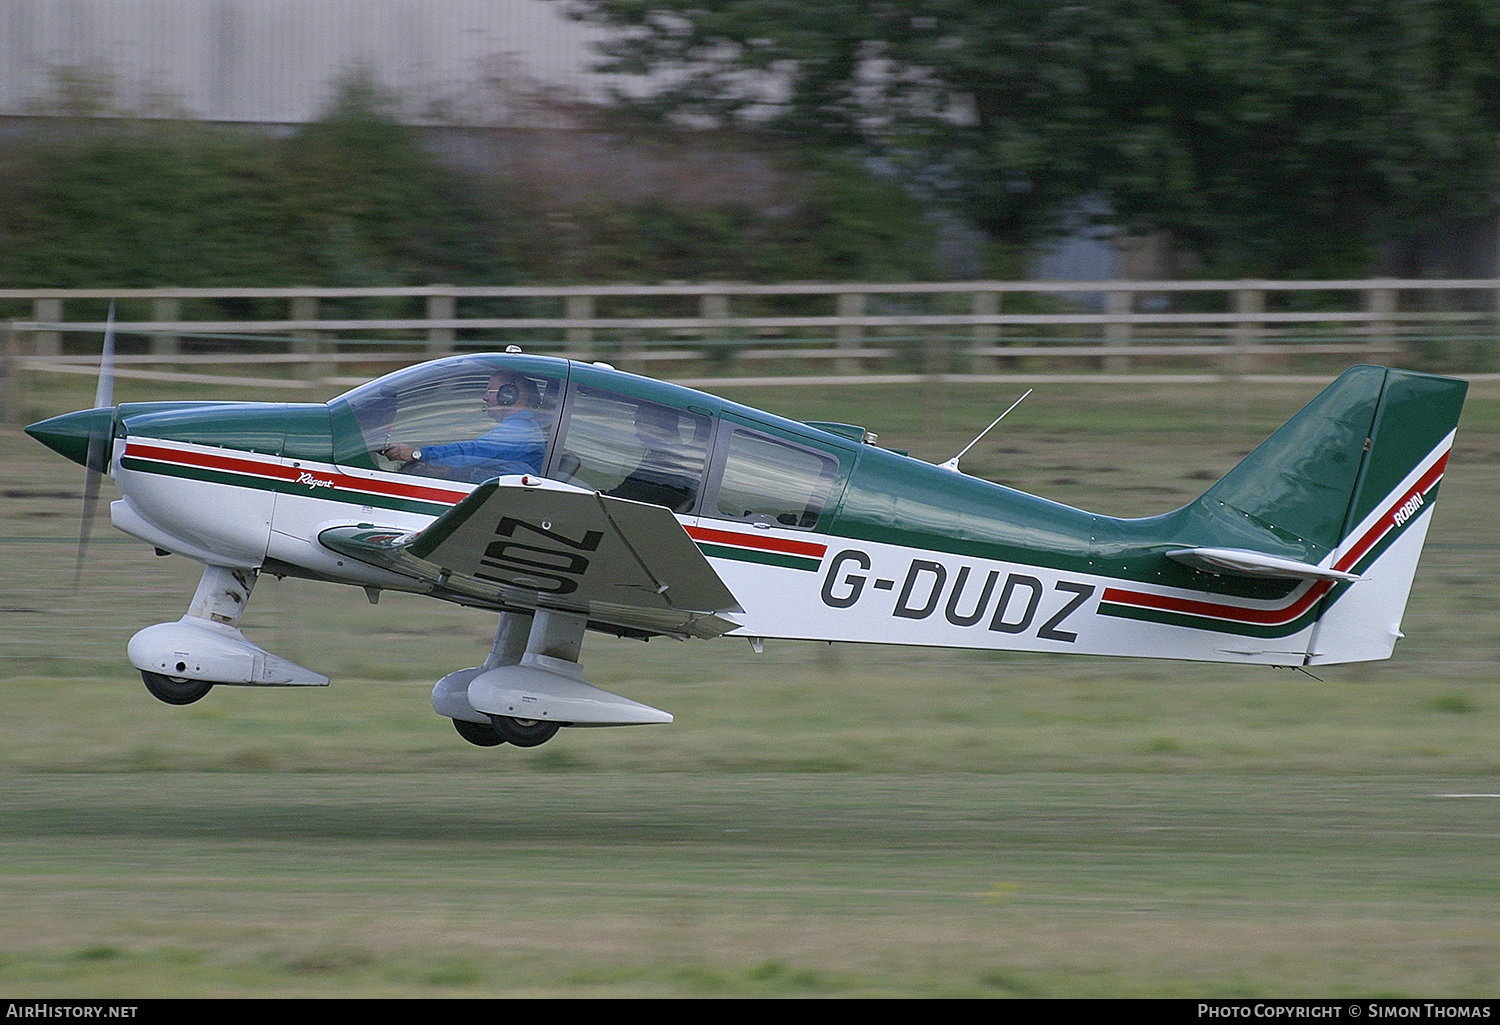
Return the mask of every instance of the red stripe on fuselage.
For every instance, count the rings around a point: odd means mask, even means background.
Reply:
[[[307,485],[313,489],[326,486],[338,491],[353,491],[449,505],[455,505],[468,495],[469,491],[453,491],[401,482],[349,476],[339,472],[259,461],[252,458],[171,448],[131,440],[126,447],[125,456],[178,465],[234,473],[276,482],[299,483],[305,473],[314,482]]]
[[[755,535],[691,526],[686,526],[685,530],[694,540],[706,543],[745,547],[780,553],[821,559],[827,550],[827,545]]]
[[[1278,625],[1295,620],[1307,611],[1333,587],[1332,581],[1316,581],[1305,591],[1292,597],[1290,605],[1281,608],[1255,609],[1202,600],[1187,599],[1116,588],[1106,588],[1101,600],[1105,602],[1260,625]],[[1416,496],[1425,494],[1437,485],[1444,472],[1449,453],[1444,453],[1416,483],[1388,506],[1385,512],[1332,567],[1344,573],[1355,565],[1391,531],[1397,527],[1396,514]]]

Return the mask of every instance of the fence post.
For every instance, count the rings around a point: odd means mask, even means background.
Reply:
[[[1229,368],[1231,375],[1236,376],[1248,373],[1255,367],[1255,357],[1250,348],[1261,335],[1261,323],[1247,319],[1235,322],[1231,337],[1233,350]],[[1245,282],[1240,282],[1235,294],[1235,313],[1245,317],[1265,313],[1265,292],[1263,287]]]
[[[981,373],[999,364],[998,358],[986,351],[998,346],[1000,335],[999,324],[977,324],[974,329],[969,370],[974,373]],[[975,316],[997,316],[1000,309],[1000,292],[992,289],[980,289],[973,293],[972,310]]]
[[[705,327],[700,336],[711,367],[720,368],[728,365],[734,356],[729,328],[721,326],[710,328]],[[706,320],[724,320],[729,317],[730,303],[728,295],[717,293],[705,293],[700,297],[699,310],[700,317]]]
[[[1371,282],[1371,286],[1364,291],[1365,310],[1369,314],[1368,329],[1368,342],[1371,348],[1384,353],[1379,362],[1387,361],[1395,347],[1395,317],[1397,306],[1397,292],[1387,281]]]
[[[1104,358],[1104,369],[1109,372],[1124,372],[1129,370],[1131,361],[1128,352],[1131,339],[1131,323],[1121,319],[1132,312],[1134,304],[1134,291],[1117,287],[1106,292],[1106,311],[1109,317],[1105,325],[1105,343],[1108,348],[1122,350],[1120,355],[1109,355]]]
[[[61,333],[50,330],[40,330],[34,333],[33,345],[35,354],[39,356],[55,356],[61,354]],[[63,302],[61,298],[37,298],[34,302],[34,316],[38,322],[61,322],[63,317]]]
[[[864,312],[866,297],[863,293],[840,293],[837,298],[837,316],[841,318],[852,318],[861,316]],[[863,341],[863,327],[857,324],[840,324],[836,329],[836,344],[838,349],[850,352],[860,347]],[[860,370],[861,360],[855,355],[842,355],[836,359],[837,370],[841,373],[856,373]]]
[[[449,320],[456,319],[456,297],[450,293],[435,291],[428,294],[426,305],[426,315],[429,320]],[[427,335],[427,345],[429,357],[434,358],[451,352],[457,334],[451,327],[429,327]],[[452,287],[440,284],[431,286],[434,290]]]
[[[152,299],[152,318],[159,322],[181,320],[181,300],[175,297],[157,296]],[[180,339],[175,335],[152,334],[148,350],[155,356],[174,356],[180,354]]]
[[[564,337],[568,355],[581,360],[592,359],[593,332],[590,328],[571,325],[565,328]],[[569,320],[588,320],[595,318],[595,298],[590,295],[570,295],[565,298],[565,318]]]
[[[307,357],[307,363],[302,375],[305,381],[314,382],[319,379],[320,371],[316,356],[319,350],[318,332],[310,329],[300,328],[293,332],[293,352]],[[303,294],[294,296],[291,301],[291,319],[295,321],[315,321],[318,317],[319,300],[316,295]]]
[[[0,424],[10,424],[16,415],[15,397],[18,391],[15,380],[19,372],[18,332],[15,330],[14,321],[6,320],[0,326]]]

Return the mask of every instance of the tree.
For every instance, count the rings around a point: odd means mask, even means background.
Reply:
[[[756,125],[795,135],[811,146],[848,147],[887,159],[1000,239],[1029,242],[1087,199],[1102,200],[1116,226],[1136,232],[1165,232],[1212,266],[1244,273],[1278,274],[1352,269],[1376,245],[1440,217],[1494,212],[1500,190],[1500,9],[1486,0],[1095,0],[1080,4],[1050,0],[881,0],[576,0],[575,16],[618,30],[603,50],[603,70],[644,75],[645,104],[663,115]]]

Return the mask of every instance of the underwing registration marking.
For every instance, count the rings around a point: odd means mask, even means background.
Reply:
[[[590,564],[589,554],[597,551],[604,536],[603,531],[587,530],[576,539],[550,529],[551,524],[537,525],[507,516],[502,517],[495,531],[496,540],[488,544],[480,563],[487,571],[475,572],[477,577],[493,582],[523,587],[554,595],[566,595],[576,591]]]

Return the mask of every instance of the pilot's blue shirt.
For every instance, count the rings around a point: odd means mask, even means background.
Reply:
[[[532,411],[523,409],[511,414],[479,438],[470,441],[421,446],[421,461],[427,464],[458,469],[464,478],[472,482],[480,482],[497,476],[516,474],[540,474],[545,454],[545,440],[539,422]]]

